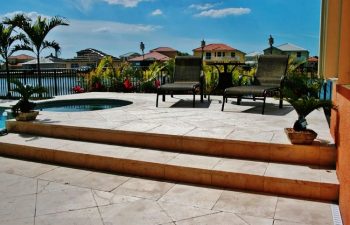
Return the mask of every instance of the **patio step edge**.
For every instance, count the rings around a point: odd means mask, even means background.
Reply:
[[[305,145],[280,144],[237,140],[217,139],[213,138],[163,134],[143,132],[116,130],[98,128],[82,127],[52,124],[37,122],[23,122],[12,120],[8,120],[6,124],[8,132],[23,133],[50,137],[93,142],[122,145],[128,146],[166,150],[224,157],[230,157],[246,159],[261,160],[272,162],[280,162],[335,167],[336,161],[336,149],[334,145],[321,144]]]
[[[40,143],[35,145],[17,144],[18,139],[14,140],[7,139],[2,137],[0,140],[0,155],[41,161],[88,169],[118,173],[181,182],[219,187],[261,192],[265,193],[318,200],[329,201],[338,201],[339,191],[339,182],[327,178],[323,181],[292,179],[281,176],[275,176],[259,175],[241,172],[233,172],[225,170],[192,166],[185,166],[173,164],[166,162],[157,162],[110,155],[104,155],[92,154],[91,152],[85,153],[78,147],[69,149],[64,145],[58,148],[44,146]],[[31,136],[28,140],[46,139],[45,138],[36,136]],[[294,165],[286,165],[290,166],[290,170],[300,169],[300,166]],[[47,138],[46,143],[54,143],[54,140]],[[192,157],[205,157],[198,155],[192,155]],[[147,149],[137,149],[140,151],[147,151]],[[76,141],[70,141],[71,144]],[[225,158],[220,159],[225,161]],[[335,173],[333,169],[332,173]]]

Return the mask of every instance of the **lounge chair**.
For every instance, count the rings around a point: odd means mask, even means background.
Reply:
[[[274,96],[278,94],[280,98],[279,107],[282,108],[283,104],[283,98],[281,90],[281,85],[283,85],[283,80],[285,76],[287,71],[288,61],[289,57],[286,55],[263,55],[258,58],[258,64],[256,74],[252,78],[251,85],[247,86],[238,86],[226,88],[223,95],[222,112],[224,109],[224,105],[228,98],[237,98],[237,104],[239,105],[242,98],[247,98],[255,100],[263,100],[262,114],[264,114],[266,98],[268,96]],[[242,79],[242,76],[239,78]]]
[[[193,95],[193,107],[195,107],[195,96],[198,91],[200,91],[201,98],[201,102],[203,102],[203,85],[204,79],[201,72],[202,70],[202,58],[193,56],[179,56],[175,58],[175,65],[173,77],[173,83],[169,83],[162,85],[158,87],[157,92],[156,107],[158,107],[158,99],[159,95],[163,95],[162,101],[165,101],[165,95],[170,93],[172,97],[174,94],[189,94],[189,93]]]

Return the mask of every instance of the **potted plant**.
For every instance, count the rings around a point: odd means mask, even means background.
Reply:
[[[24,85],[18,80],[14,80],[10,82],[15,85],[15,87],[12,91],[17,93],[21,96],[19,100],[16,104],[12,106],[12,111],[13,115],[17,121],[28,121],[35,120],[37,115],[39,114],[39,112],[34,110],[36,103],[32,102],[29,100],[33,94],[41,94],[47,91],[46,90],[46,89],[42,87],[33,87],[30,85]]]
[[[306,116],[313,111],[322,107],[332,107],[332,102],[329,100],[322,100],[318,97],[323,84],[323,79],[319,78],[310,78],[306,75],[300,74],[292,74],[285,79],[282,90],[283,95],[285,100],[290,103],[298,114],[298,118],[295,122],[292,128],[285,128],[285,131],[288,137],[293,144],[312,144],[313,140],[317,137],[317,133],[311,129],[307,129],[307,125]]]

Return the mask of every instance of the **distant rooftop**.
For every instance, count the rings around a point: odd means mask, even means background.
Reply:
[[[35,57],[24,54],[19,54],[21,55],[14,56],[10,56],[9,59],[13,59],[24,60],[30,60],[35,58]]]
[[[225,44],[219,43],[215,43],[217,44],[211,44],[205,45],[204,50],[207,51],[211,51],[215,50],[220,51],[232,51],[236,50],[236,49],[232,47]],[[200,51],[203,49],[200,47],[197,48],[192,50],[195,51]]]
[[[169,47],[159,47],[154,49],[153,49],[149,52],[176,52],[178,51],[174,49]]]
[[[303,48],[293,44],[289,43],[284,43],[286,44],[283,44],[275,47],[283,51],[307,51],[307,50]]]
[[[253,57],[265,54],[263,52],[255,51],[256,52],[251,52],[246,54],[245,56],[248,57]]]
[[[139,56],[131,59],[128,61],[148,61],[146,60],[151,61],[166,61],[170,59],[169,57],[158,52],[154,51],[149,53],[142,55],[144,56]]]
[[[126,53],[122,55],[118,56],[121,58],[127,58],[134,55],[138,55],[139,57],[140,54],[136,52],[129,52],[127,53]]]

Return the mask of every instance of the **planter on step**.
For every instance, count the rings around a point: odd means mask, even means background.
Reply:
[[[16,121],[31,121],[35,120],[37,116],[40,113],[37,111],[32,111],[28,112],[25,112],[27,113],[21,112],[15,117]]]
[[[314,140],[317,136],[317,134],[315,131],[308,129],[304,131],[296,131],[292,128],[285,128],[285,132],[287,135],[292,144],[307,145],[308,145],[312,144]]]

